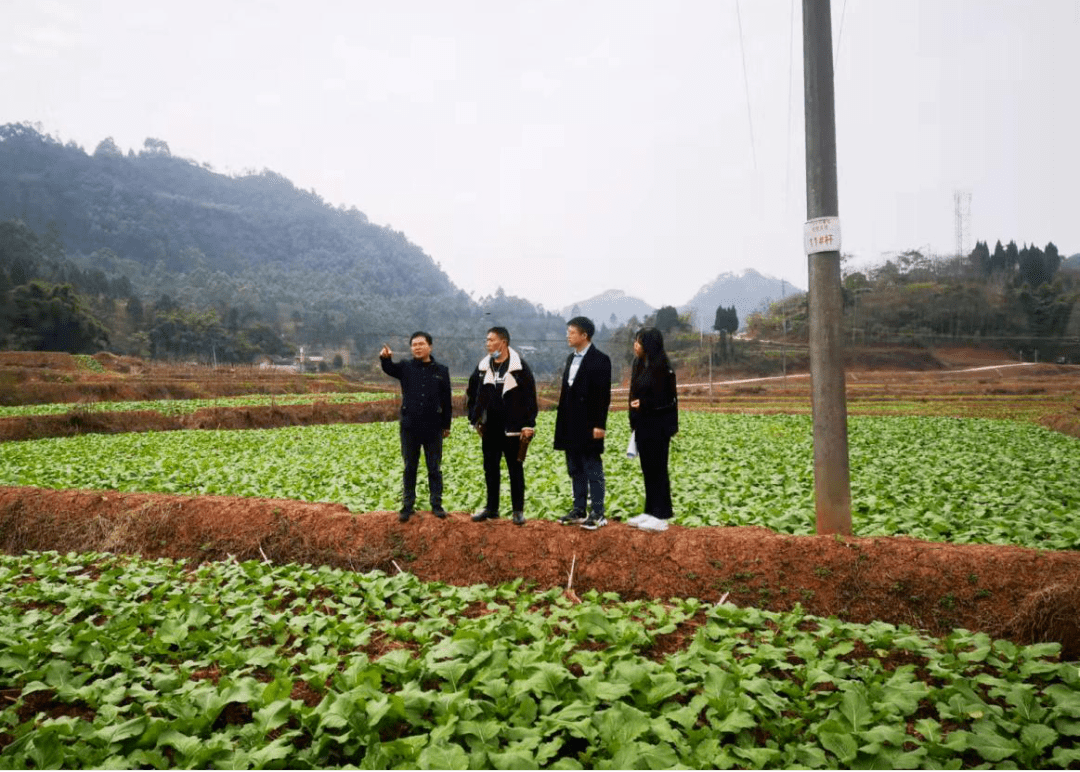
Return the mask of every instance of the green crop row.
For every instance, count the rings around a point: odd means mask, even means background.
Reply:
[[[1004,544],[1057,549],[1080,549],[1080,487],[1074,483],[1080,463],[1080,441],[1030,424],[976,419],[852,416],[849,423],[853,531],[859,535],[903,535],[931,541]],[[357,512],[396,509],[400,506],[401,464],[397,423],[380,423],[237,431],[195,431],[60,438],[0,444],[0,484],[65,489],[98,489],[201,495],[212,494],[338,502]],[[812,534],[815,528],[811,419],[807,416],[682,413],[681,430],[673,442],[670,466],[677,524],[688,525],[757,525],[788,534]],[[526,464],[526,516],[552,519],[568,511],[570,491],[562,453],[552,450],[553,414],[543,413]],[[479,439],[460,418],[444,446],[446,506],[466,511],[483,505],[485,495]],[[637,462],[624,457],[629,431],[618,414],[610,424],[605,464],[609,513],[620,518],[639,513],[643,500],[643,484]],[[421,474],[419,501],[425,500],[425,475]]]
[[[78,354],[73,356],[81,368],[100,373],[104,373],[105,369],[104,366],[90,355],[84,354]]]
[[[0,417],[10,417],[66,414],[74,411],[97,412],[152,411],[168,415],[181,415],[190,414],[204,408],[266,406],[271,405],[296,405],[320,403],[335,404],[350,404],[394,398],[397,395],[387,392],[329,392],[317,393],[270,395],[262,394],[206,399],[193,399],[103,402],[57,403],[37,405],[0,406]]]
[[[252,562],[209,563],[194,567],[110,555],[0,555],[0,766],[6,768],[322,768],[343,766],[433,768],[953,768],[983,764],[1059,769],[1080,763],[1080,672],[1059,660],[1057,643],[1023,647],[961,630],[939,640],[883,623],[860,625],[806,616],[799,610],[781,614],[688,600],[620,602],[614,595],[591,593],[578,605],[557,590],[536,592],[518,582],[497,587],[426,584],[407,574],[392,576]]]

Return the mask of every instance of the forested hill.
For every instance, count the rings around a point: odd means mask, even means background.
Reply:
[[[147,269],[186,274],[199,269],[235,276],[254,270],[259,277],[298,270],[334,275],[334,281],[322,289],[355,300],[355,292],[378,286],[380,294],[391,297],[455,294],[458,290],[426,254],[397,231],[370,223],[362,212],[331,207],[315,193],[299,190],[287,179],[269,170],[237,178],[219,174],[188,160],[171,156],[164,141],[148,140],[142,152],[123,155],[111,140],[104,140],[91,156],[72,143],[65,145],[24,125],[0,126],[0,219],[20,218],[40,233],[54,222],[69,253],[90,255],[104,248]],[[102,258],[102,267],[111,267],[109,260]]]
[[[377,340],[404,335],[417,328],[476,338],[475,324],[492,319],[492,309],[472,301],[426,253],[397,230],[371,223],[360,210],[333,207],[312,191],[302,191],[281,175],[267,170],[242,176],[226,176],[190,160],[172,156],[165,141],[148,138],[140,152],[122,152],[110,137],[90,153],[71,142],[66,144],[26,124],[0,125],[0,222],[18,220],[40,235],[54,259],[66,259],[80,270],[131,283],[131,295],[147,306],[165,297],[165,306],[216,312],[220,320],[267,324],[291,344],[355,350],[362,355]],[[562,336],[562,325],[527,302],[500,297],[488,300],[502,306],[498,323],[515,324],[524,336]],[[115,344],[122,331],[115,331],[110,340]],[[150,353],[183,355],[169,350]]]

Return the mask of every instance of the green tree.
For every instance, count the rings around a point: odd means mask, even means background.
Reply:
[[[679,327],[680,323],[678,313],[676,308],[672,306],[663,306],[656,312],[655,327],[664,332],[669,332],[673,329]]]
[[[1048,281],[1052,281],[1061,265],[1061,257],[1058,249],[1053,242],[1049,242],[1044,249],[1044,259],[1048,276]]]
[[[727,307],[721,306],[717,306],[713,328],[715,331],[725,331],[729,333],[733,333],[737,331],[739,326],[738,314],[734,305]]]
[[[1019,262],[1019,249],[1014,241],[1010,241],[1005,248],[1005,270],[1006,274],[1011,275],[1016,269]]]
[[[1034,289],[1053,281],[1061,262],[1056,246],[1050,241],[1045,252],[1034,245],[1026,246],[1019,252],[1018,273],[1017,281],[1021,284],[1025,284]]]
[[[11,283],[16,286],[26,283],[36,271],[36,267],[43,256],[41,241],[35,232],[20,220],[14,219],[0,223],[0,267],[6,267]]]
[[[122,158],[123,154],[121,150],[117,145],[114,139],[110,136],[101,141],[97,146],[94,152],[94,156],[100,158]]]
[[[229,341],[216,311],[211,310],[202,313],[185,311],[181,309],[174,309],[156,314],[149,333],[151,355],[156,358],[181,357],[195,357],[208,361],[212,358],[231,359]]]
[[[262,322],[241,333],[252,352],[252,356],[259,353],[277,356],[285,356],[293,353],[293,348],[286,343],[274,329]]]
[[[43,255],[55,263],[60,261],[67,255],[59,225],[54,218],[47,223],[45,235],[40,239]]]
[[[994,274],[998,274],[1005,273],[1007,268],[1007,259],[1005,249],[1000,240],[998,240],[989,261],[989,273]]]
[[[983,277],[989,276],[991,269],[991,257],[989,248],[986,242],[979,241],[969,256],[969,261],[976,276]]]
[[[108,330],[84,308],[81,300],[70,285],[52,285],[39,281],[32,281],[12,290],[10,337],[14,346],[23,350],[62,351],[73,353],[94,353],[108,346]]]
[[[1062,335],[1067,325],[1074,305],[1078,300],[1077,294],[1066,290],[1059,281],[1052,284],[1043,283],[1033,288],[1027,286],[1020,290],[1019,301],[1027,318],[1030,332],[1035,336],[1048,338]]]
[[[137,296],[132,295],[128,299],[126,305],[126,312],[129,319],[134,325],[138,325],[142,323],[144,314],[144,308],[142,303]]]
[[[171,156],[168,144],[166,141],[154,138],[146,138],[144,142],[144,149],[140,152],[140,156],[162,156],[167,157]]]
[[[114,298],[128,298],[134,295],[134,288],[130,280],[127,276],[120,276],[109,282],[107,294]]]
[[[5,270],[0,270],[0,348],[4,347],[9,335],[10,329],[10,318],[12,314],[11,299],[10,290],[12,286],[7,274]]]
[[[179,305],[172,297],[167,294],[163,294],[154,304],[152,308],[153,313],[158,314],[166,314],[172,311],[179,310]]]

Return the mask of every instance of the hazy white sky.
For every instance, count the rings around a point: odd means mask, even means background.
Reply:
[[[805,220],[801,3],[796,0],[319,0],[276,2],[264,0],[6,0],[0,6],[1,123],[28,121],[91,152],[108,135],[125,151],[155,136],[178,154],[228,174],[269,168],[336,204],[355,205],[373,221],[402,231],[437,261],[456,284],[480,297],[501,287],[553,309],[616,287],[656,305],[682,304],[719,273],[752,267],[805,288],[808,276],[801,231]],[[968,250],[978,240],[1057,245],[1065,256],[1080,250],[1080,0],[833,0],[839,195],[844,250],[861,262],[914,247],[945,255],[956,252],[954,191],[971,192]]]

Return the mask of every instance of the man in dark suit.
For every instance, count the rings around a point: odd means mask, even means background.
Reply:
[[[401,382],[402,400],[399,429],[404,466],[403,483],[403,506],[399,513],[400,522],[407,522],[415,512],[415,490],[421,447],[423,450],[428,473],[430,500],[433,514],[439,518],[446,518],[446,513],[442,506],[443,482],[441,467],[443,439],[449,436],[451,428],[452,408],[450,379],[447,367],[436,362],[432,356],[432,337],[428,332],[418,331],[411,336],[410,343],[413,359],[400,362],[393,362],[391,349],[384,345],[379,355],[383,371]]]
[[[609,357],[591,344],[596,327],[587,317],[577,316],[567,322],[567,342],[575,350],[568,358],[564,369],[555,427],[554,448],[566,452],[567,468],[572,482],[573,508],[558,521],[566,525],[579,525],[592,531],[606,524],[604,505],[605,485],[602,457],[611,392],[611,362]],[[592,504],[590,512],[586,505],[590,498]]]

